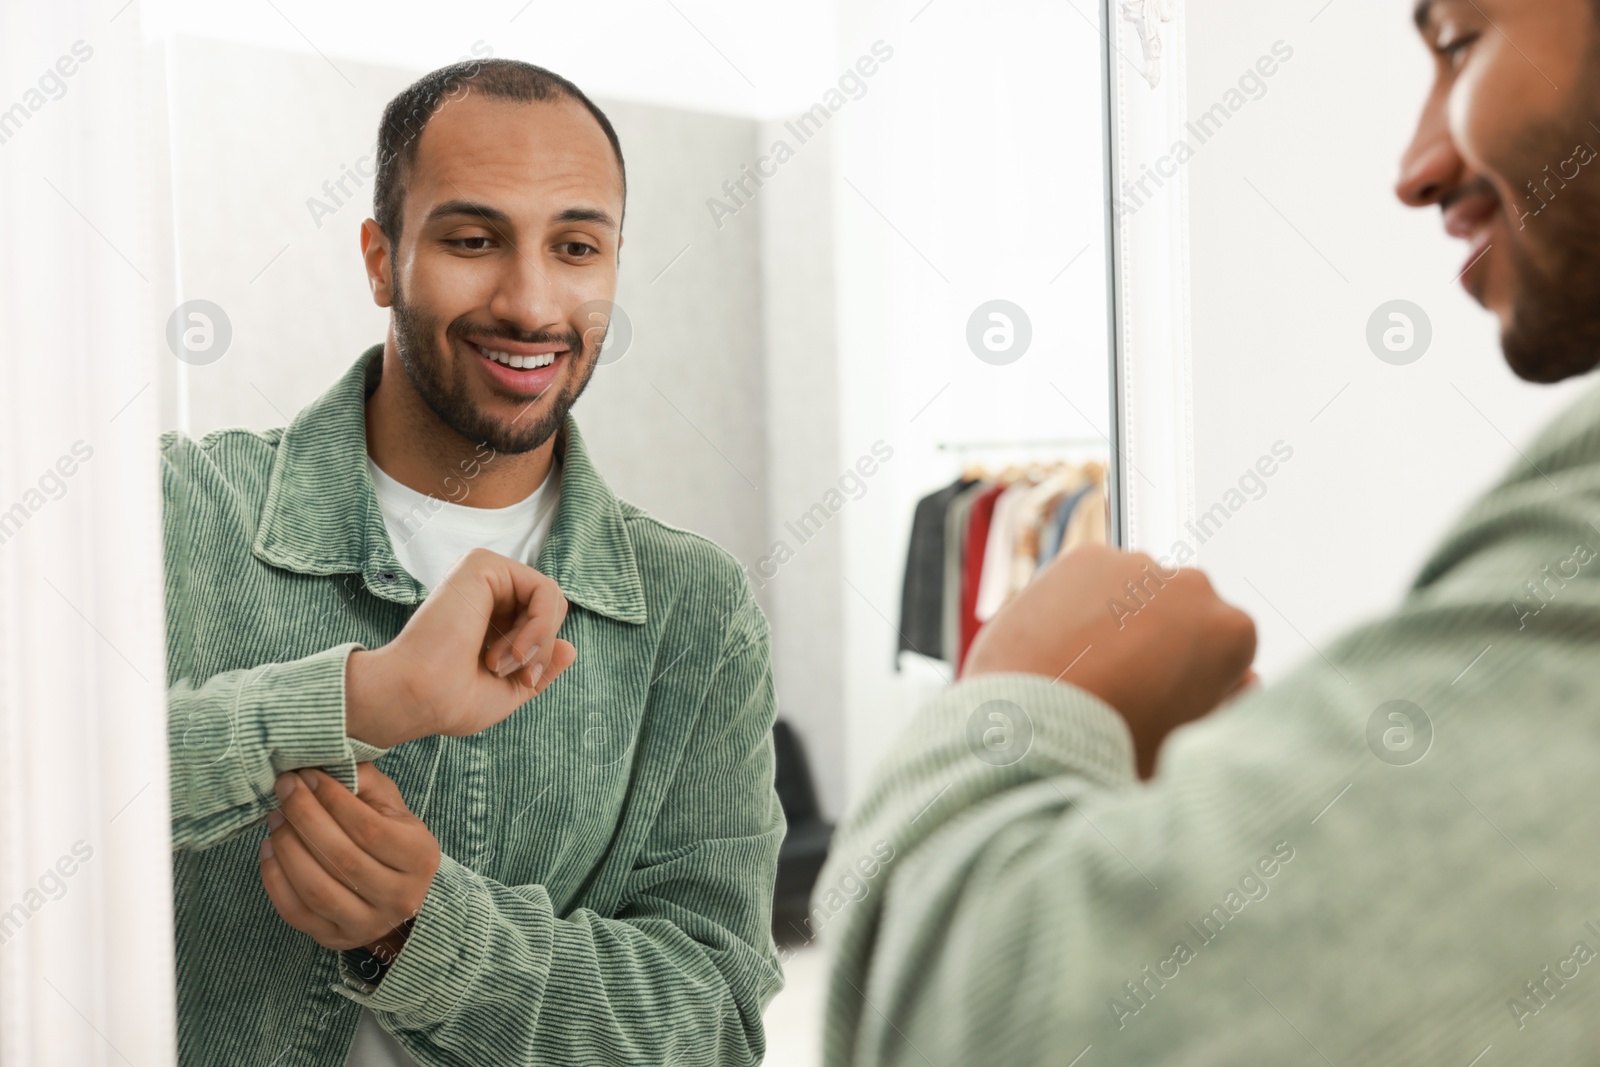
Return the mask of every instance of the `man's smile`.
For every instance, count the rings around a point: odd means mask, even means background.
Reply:
[[[519,395],[533,397],[546,391],[564,365],[564,357],[570,353],[568,347],[561,342],[521,343],[499,338],[490,338],[483,341],[467,341],[468,346],[478,357],[478,362],[493,384],[502,389]]]
[[[1465,240],[1469,247],[1460,272],[1461,283],[1471,292],[1473,287],[1466,277],[1483,259],[1491,247],[1494,225],[1498,218],[1504,217],[1498,196],[1488,189],[1478,189],[1464,192],[1444,205],[1443,218],[1445,230],[1451,236]]]

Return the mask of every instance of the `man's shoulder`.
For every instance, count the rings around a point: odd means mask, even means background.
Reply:
[[[707,581],[732,582],[744,587],[748,584],[743,567],[732,553],[707,536],[671,524],[619,497],[617,503],[641,567],[660,568],[678,574]]]
[[[1528,448],[1528,460],[1540,468],[1576,466],[1600,462],[1600,382],[1591,375],[1585,386],[1540,429]],[[1528,463],[1518,462],[1513,464],[1514,471],[1524,477],[1540,475]]]
[[[1600,383],[1590,383],[1566,403],[1507,463],[1506,469],[1455,521],[1427,559],[1410,586],[1413,593],[1440,584],[1447,574],[1466,575],[1478,572],[1468,561],[1479,560],[1491,568],[1491,582],[1504,583],[1507,576],[1496,568],[1509,567],[1536,573],[1541,564],[1580,543],[1590,544],[1595,530],[1589,523],[1590,506],[1600,501]]]
[[[754,591],[744,566],[731,552],[707,536],[671,524],[618,497],[618,502],[648,595],[654,600],[664,596],[675,601],[685,591],[719,600],[723,604],[717,616],[732,640],[736,630],[751,639],[764,630],[765,617],[755,600]]]
[[[178,430],[166,431],[160,438],[163,481],[170,505],[176,493],[186,503],[197,504],[220,493],[223,499],[234,506],[243,499],[263,500],[265,496],[283,433],[283,428],[260,430],[244,428],[225,428],[209,432],[197,438]]]

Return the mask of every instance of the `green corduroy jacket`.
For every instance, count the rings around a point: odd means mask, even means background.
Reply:
[[[776,860],[785,825],[775,790],[771,727],[776,712],[767,623],[736,560],[709,540],[662,523],[614,496],[593,466],[570,415],[557,448],[564,470],[557,514],[535,566],[558,582],[571,606],[559,634],[578,649],[577,663],[508,719],[472,737],[431,736],[380,750],[344,735],[345,661],[352,649],[380,647],[398,634],[427,591],[397,562],[366,464],[365,400],[382,371],[378,345],[284,430],[221,430],[197,440],[173,432],[162,438],[172,807],[180,1062],[187,1066],[335,1067],[343,1062],[365,1005],[422,1065],[756,1064],[765,1052],[761,1011],[783,983],[769,928]],[[379,981],[369,953],[329,951],[282,921],[261,886],[257,854],[279,772],[321,766],[353,789],[355,762],[373,758],[438,839],[444,856],[403,950]]]
[[[827,997],[824,1062],[830,1067],[1044,1067],[1237,1067],[1244,1064],[1459,1065],[1595,1063],[1600,986],[1600,389],[1592,387],[1548,426],[1450,530],[1394,609],[1314,648],[1297,667],[1167,738],[1154,779],[1138,780],[1130,732],[1115,708],[1064,678],[999,673],[961,680],[921,709],[842,819],[812,907],[836,955]],[[1327,513],[1330,522],[1403,523],[1347,501]],[[1285,536],[1279,572],[1329,565]],[[1405,456],[1399,455],[1373,478],[1404,477]],[[1330,561],[1359,577],[1359,559]]]

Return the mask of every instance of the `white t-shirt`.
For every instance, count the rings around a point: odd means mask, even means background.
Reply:
[[[405,486],[380,469],[369,457],[368,462],[382,515],[398,562],[430,591],[436,588],[454,563],[473,548],[482,547],[527,564],[534,563],[551,526],[559,498],[560,466],[556,462],[539,488],[522,501],[503,508],[480,508],[432,497]],[[416,1062],[384,1028],[369,1009],[363,1008],[358,1029],[346,1060],[346,1067],[416,1067]],[[466,499],[470,500],[471,482],[465,482],[468,488]]]
[[[413,490],[388,475],[369,458],[368,465],[376,488],[377,498],[397,559],[405,569],[431,591],[458,560],[473,548],[485,548],[532,566],[553,521],[559,494],[560,464],[554,463],[542,484],[524,500],[503,508],[485,508],[452,502]],[[471,501],[472,482],[465,480],[466,493],[462,500]]]

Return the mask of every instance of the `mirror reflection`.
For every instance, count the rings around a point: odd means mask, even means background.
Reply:
[[[197,1063],[291,1048],[317,1063],[612,1062],[747,1062],[816,1063],[825,978],[817,938],[894,850],[866,857],[847,886],[817,886],[837,821],[916,706],[956,677],[979,629],[1064,550],[1111,540],[1114,484],[1102,42],[1096,23],[1054,5],[720,9],[620,3],[587,11],[414,9],[375,36],[333,12],[285,9],[263,43],[259,14],[176,8],[151,19],[164,67],[174,262],[162,409],[168,588],[180,1040]],[[981,728],[981,750],[1004,762],[1011,723]],[[231,947],[243,941],[275,965],[241,973]]]

